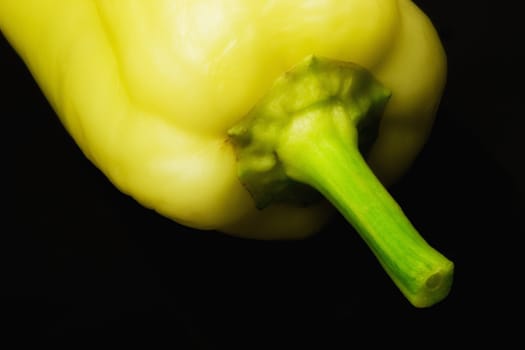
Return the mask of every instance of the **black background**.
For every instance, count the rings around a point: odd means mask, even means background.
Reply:
[[[17,244],[5,244],[7,259],[3,267],[8,277],[6,303],[16,311],[9,321],[24,338],[57,339],[68,337],[82,342],[104,334],[119,340],[167,341],[167,345],[180,349],[278,348],[310,346],[326,349],[349,348],[363,341],[369,345],[451,345],[509,341],[517,336],[523,316],[522,259],[519,248],[525,232],[522,220],[524,207],[523,136],[523,56],[519,13],[511,1],[421,1],[416,1],[431,18],[439,32],[448,55],[449,78],[432,137],[409,173],[390,190],[425,238],[456,263],[455,282],[449,298],[429,309],[415,309],[401,296],[356,234],[340,217],[314,238],[295,242],[263,242],[235,239],[216,232],[202,232],[184,228],[142,207],[115,189],[83,156],[61,125],[19,58],[2,39],[1,51],[3,116],[8,153],[16,155],[3,172],[16,178],[3,184],[15,195],[6,202],[4,238],[15,238]]]

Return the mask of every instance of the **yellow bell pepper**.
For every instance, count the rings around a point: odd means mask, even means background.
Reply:
[[[429,19],[409,0],[244,1],[240,0],[210,1],[145,0],[113,1],[78,0],[1,0],[0,5],[0,30],[21,56],[64,125],[86,156],[120,189],[146,207],[187,226],[199,229],[214,229],[243,237],[266,239],[302,238],[319,231],[336,207],[356,228],[406,297],[416,306],[430,306],[446,296],[452,283],[453,263],[425,243],[383,187],[397,180],[410,166],[429,134],[445,83],[446,59],[439,38]],[[360,135],[362,129],[371,135],[362,149]],[[320,192],[328,201],[317,199]]]

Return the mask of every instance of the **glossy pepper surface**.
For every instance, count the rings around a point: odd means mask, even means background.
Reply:
[[[25,62],[62,122],[86,156],[120,189],[146,207],[185,225],[199,229],[214,229],[244,237],[271,239],[302,238],[317,232],[330,217],[334,205],[360,231],[370,231],[360,218],[359,209],[371,202],[383,203],[387,193],[371,200],[367,195],[395,181],[407,170],[426,140],[445,84],[446,60],[439,38],[429,19],[409,0],[256,1],[228,0],[219,1],[131,0],[126,2],[85,0],[3,0],[0,4],[0,29]],[[361,116],[379,115],[376,133],[366,149],[366,164],[358,153],[342,157],[321,157],[313,164],[288,164],[286,159],[296,160],[301,153],[330,153],[331,146],[309,149],[310,141],[294,144],[296,132],[322,115],[352,114],[354,110],[360,115],[350,121],[328,125],[314,124],[313,135],[348,132],[341,137],[340,147],[351,147],[359,139],[354,127]],[[254,169],[273,168],[276,161],[284,164],[276,174],[293,180],[293,185],[306,184],[330,200],[276,200],[271,196],[261,205],[254,190],[242,176]],[[265,146],[270,133],[273,141],[267,157],[249,155],[246,168],[240,162],[255,137],[250,132],[270,123],[253,115],[274,113],[277,99],[298,87],[298,97],[278,107],[300,117],[257,132]],[[343,173],[334,185],[325,180],[316,182],[319,175],[303,168]],[[354,179],[351,170],[330,169],[333,163],[360,163]],[[382,257],[381,240],[364,235],[375,254]],[[316,90],[320,85],[339,86],[328,95]],[[390,270],[385,267],[406,296],[411,294]],[[421,300],[409,297],[416,306],[425,306],[437,300]],[[291,133],[291,137],[273,139],[279,128]],[[441,283],[441,272],[428,281],[430,288]],[[415,232],[409,239],[417,246],[426,244]],[[341,197],[362,198],[352,208]],[[378,230],[389,231],[390,224],[381,217]],[[452,264],[436,252],[446,263],[440,266],[451,274]],[[402,216],[395,204],[387,201],[386,207],[395,209],[394,217]],[[324,100],[339,102],[318,110]],[[350,190],[339,190],[343,182]],[[266,182],[256,175],[256,183]],[[363,109],[355,110],[356,100]],[[304,112],[314,105],[311,115]]]

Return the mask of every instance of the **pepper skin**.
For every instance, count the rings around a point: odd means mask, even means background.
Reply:
[[[350,222],[372,250],[389,276],[413,305],[425,308],[443,299],[450,292],[454,264],[427,244],[414,228],[384,187],[396,181],[410,166],[429,135],[445,83],[446,57],[438,36],[429,19],[409,0],[254,1],[232,0],[215,1],[131,0],[125,2],[86,0],[3,0],[0,4],[0,30],[22,58],[65,127],[87,157],[118,189],[155,211],[182,224],[199,229],[214,229],[242,237],[264,239],[298,239],[318,232],[335,208]],[[365,151],[361,141],[370,139]]]
[[[260,210],[256,209],[250,196],[237,179],[235,155],[227,141],[226,130],[246,114],[277,77],[307,55],[314,54],[357,63],[369,69],[393,94],[382,119],[379,136],[367,159],[373,170],[385,184],[391,184],[407,170],[427,138],[445,81],[446,60],[439,39],[430,21],[411,1],[401,0],[304,1],[127,1],[126,5],[105,1],[36,1],[3,0],[0,5],[0,29],[25,62],[65,126],[85,154],[122,191],[130,195],[143,205],[188,226],[200,229],[217,229],[246,237],[267,238],[300,238],[316,232],[328,218],[330,210],[325,204],[305,208],[279,204]]]

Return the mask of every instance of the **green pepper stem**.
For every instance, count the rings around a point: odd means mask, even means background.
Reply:
[[[340,115],[344,113],[343,109],[331,107],[318,108],[295,120],[288,131],[288,136],[276,151],[285,168],[286,173],[293,179],[308,184],[316,189],[326,197],[352,225],[371,249],[387,273],[410,302],[417,307],[428,307],[443,299],[449,292],[452,283],[453,263],[433,248],[421,237],[393,198],[369,168],[358,149],[356,139],[350,135],[357,135],[357,131],[348,123],[342,128]]]
[[[434,249],[421,237],[392,197],[373,173],[360,153],[373,143],[384,107],[391,93],[366,70],[354,64],[310,56],[279,78],[267,94],[246,117],[227,131],[237,154],[239,178],[253,197],[257,207],[262,208],[274,202],[284,201],[305,205],[315,200],[321,192],[354,227],[371,249],[385,270],[409,301],[417,307],[428,307],[443,299],[449,292],[452,282],[454,264]]]

